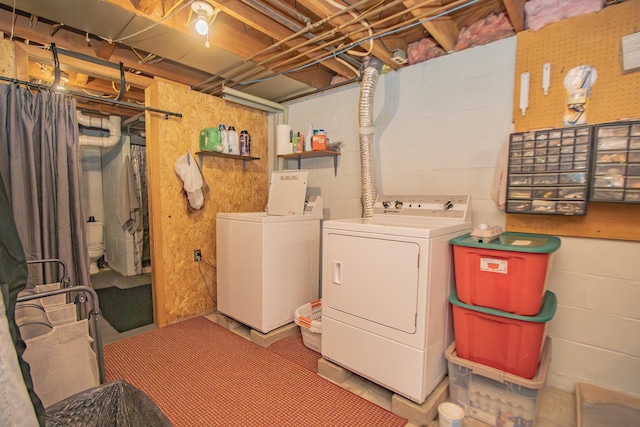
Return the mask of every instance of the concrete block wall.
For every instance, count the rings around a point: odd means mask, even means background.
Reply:
[[[505,216],[491,199],[492,179],[500,148],[511,130],[516,41],[515,37],[430,60],[380,77],[375,95],[374,106],[376,189],[377,194],[468,194],[472,196],[474,225],[485,223],[504,226]],[[575,382],[586,381],[640,395],[640,297],[640,243],[593,239],[562,237],[562,246],[554,255],[547,287],[558,296],[558,308],[554,318],[546,327],[552,339],[552,359],[547,384],[573,393]],[[335,178],[332,158],[305,159],[301,167],[310,170],[309,186],[322,195],[325,203],[325,219],[362,217],[358,125],[359,87],[353,86],[290,103],[289,121],[294,131],[306,132],[309,123],[326,130],[331,140],[344,142]],[[288,162],[284,167],[297,168],[297,162]]]

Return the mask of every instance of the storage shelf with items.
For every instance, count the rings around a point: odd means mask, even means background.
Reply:
[[[260,158],[251,156],[230,154],[213,151],[204,151],[200,151],[196,153],[200,159],[198,159],[202,168],[203,162],[203,156],[210,156],[242,161],[243,165],[243,173],[246,167],[246,162],[249,161],[259,160]]]
[[[590,196],[589,201],[632,203],[640,203],[640,122],[620,122],[597,125],[595,133],[595,153]]]
[[[506,213],[526,213],[556,215],[585,215],[588,192],[591,148],[592,144],[592,126],[580,126],[568,128],[543,130],[510,134],[509,151]]]
[[[332,156],[334,161],[334,176],[337,176],[337,169],[338,157],[341,153],[339,151],[323,150],[316,150],[310,151],[299,152],[287,154],[281,154],[277,157],[286,160],[297,160],[298,164],[298,169],[302,168],[301,167],[301,160],[304,159],[322,157]]]

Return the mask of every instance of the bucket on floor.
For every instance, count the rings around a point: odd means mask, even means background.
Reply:
[[[304,345],[314,351],[321,353],[321,337],[322,327],[321,316],[322,312],[321,305],[321,299],[318,299],[297,308],[294,313],[294,321],[300,328]]]
[[[454,403],[450,402],[444,402],[438,405],[438,417],[439,427],[461,427],[465,414],[464,409],[460,406]]]

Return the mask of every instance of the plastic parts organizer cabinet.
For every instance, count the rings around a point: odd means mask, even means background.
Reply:
[[[467,304],[491,308],[526,316],[538,315],[545,291],[551,255],[560,247],[561,241],[558,237],[533,234],[511,233],[502,233],[499,240],[487,243],[479,243],[469,234],[451,239],[453,245],[456,286],[457,295],[460,301]]]
[[[483,364],[525,378],[531,378],[535,376],[541,353],[542,344],[545,337],[545,323],[553,318],[557,304],[555,294],[547,290],[542,309],[537,316],[521,316],[497,310],[465,304],[459,301],[454,290],[449,299],[453,307],[453,318],[455,339],[458,355],[465,359]]]
[[[596,125],[596,137],[594,163],[590,199],[592,201],[632,203],[640,203],[640,122],[618,122],[614,123]]]
[[[554,215],[586,215],[588,177],[592,142],[592,126],[581,126],[569,128],[535,131],[511,134],[509,149],[506,213],[526,213]]]
[[[534,378],[526,379],[477,363],[459,357],[456,351],[455,343],[448,347],[445,354],[448,363],[449,391],[450,399],[464,407],[467,415],[495,427],[511,425],[515,427],[533,427],[539,389],[545,386],[550,360],[551,341],[548,337],[544,344],[540,365]]]

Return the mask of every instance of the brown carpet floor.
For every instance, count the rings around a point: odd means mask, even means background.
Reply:
[[[149,395],[175,426],[245,426],[321,427],[405,426],[406,420],[322,378],[308,369],[281,356],[275,352],[256,345],[202,317],[192,319],[109,344],[104,347],[106,381],[124,379]]]
[[[317,368],[318,360],[322,357],[321,354],[314,351],[305,346],[303,342],[302,335],[295,335],[279,340],[267,347],[269,350],[301,366],[306,368],[315,373],[317,373]]]

